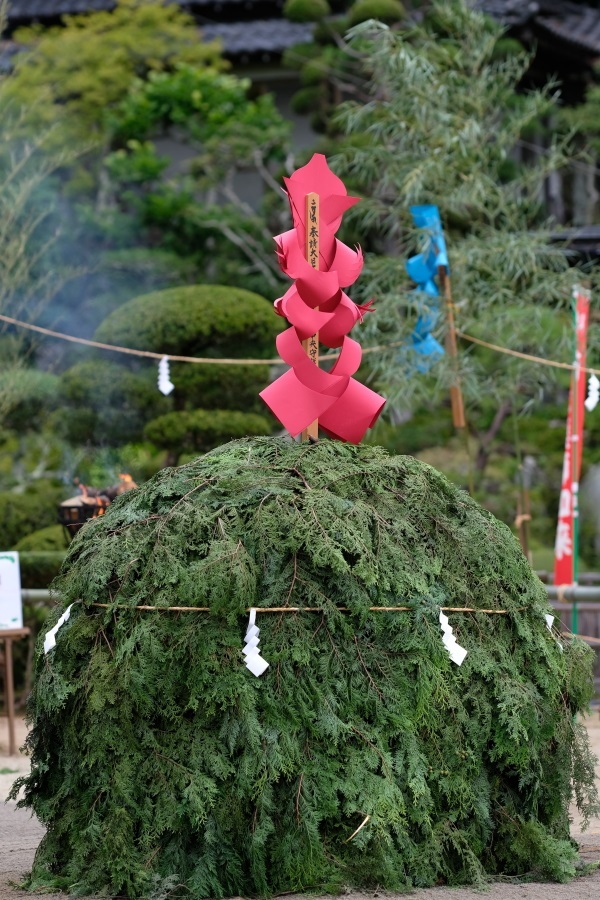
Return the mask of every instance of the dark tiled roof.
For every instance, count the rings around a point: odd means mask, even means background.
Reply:
[[[550,235],[551,240],[554,241],[567,244],[566,251],[567,256],[576,257],[580,255],[592,257],[600,257],[600,225],[587,225],[556,232]]]
[[[506,26],[511,27],[520,26],[525,24],[539,11],[539,3],[527,0],[473,0],[472,5],[476,8],[496,19]]]
[[[8,20],[29,20],[41,18],[49,18],[61,16],[67,14],[75,14],[101,10],[105,10],[113,8],[115,4],[112,0],[8,0]]]
[[[10,72],[12,67],[12,58],[19,50],[18,46],[8,41],[0,41],[0,74],[5,74]]]
[[[312,26],[288,21],[284,19],[268,19],[234,23],[214,23],[201,25],[202,36],[205,40],[220,39],[225,55],[238,57],[243,54],[254,55],[265,53],[281,53],[286,49],[298,43],[309,42],[312,38]]]
[[[115,0],[8,0],[8,19],[22,21],[37,19],[54,18],[67,14],[77,14],[95,11],[112,9],[115,5]],[[191,11],[210,8],[211,12],[218,14],[222,12],[224,7],[229,6],[245,9],[251,9],[254,5],[253,0],[174,0],[181,6],[187,8]],[[275,7],[281,6],[278,0],[273,0],[271,5]]]
[[[538,27],[554,36],[588,52],[600,55],[600,10],[582,7],[575,10],[568,12],[562,16],[536,16],[536,23]]]
[[[577,48],[593,55],[600,54],[600,9],[567,0],[473,0],[473,5],[500,21],[509,29],[518,29],[529,24],[535,36],[549,35],[572,48]]]

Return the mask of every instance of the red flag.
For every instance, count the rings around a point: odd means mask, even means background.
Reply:
[[[565,448],[555,547],[554,585],[570,585],[576,583],[576,561],[578,525],[578,492],[582,458],[586,384],[585,373],[580,370],[586,366],[586,352],[590,297],[590,292],[578,287],[575,290],[576,314],[576,351],[569,395]],[[574,416],[573,399],[575,395],[577,399]]]

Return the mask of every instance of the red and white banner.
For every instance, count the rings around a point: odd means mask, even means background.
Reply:
[[[586,365],[586,352],[590,297],[589,291],[576,286],[574,294],[576,313],[576,351],[569,395],[565,448],[555,548],[554,585],[573,585],[576,581],[575,555],[577,551],[578,517],[578,492],[582,458],[586,387],[586,379],[585,372],[581,371]],[[577,400],[574,407],[574,396]]]

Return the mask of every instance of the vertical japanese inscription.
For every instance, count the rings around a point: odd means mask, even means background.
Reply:
[[[306,195],[306,257],[312,268],[319,270],[319,193],[311,192]],[[313,363],[318,366],[319,362],[319,343],[318,332],[303,342],[303,348]],[[307,429],[302,432],[302,440],[318,437],[318,420],[310,424]]]
[[[312,192],[306,195],[306,257],[312,268],[319,269],[319,194]],[[318,366],[318,332],[304,342],[305,351],[313,362]]]

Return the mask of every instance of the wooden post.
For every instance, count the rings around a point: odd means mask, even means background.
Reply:
[[[12,638],[5,638],[5,691],[6,705],[8,724],[8,738],[9,756],[16,754],[15,726],[14,693],[14,684],[12,646]]]
[[[17,751],[15,728],[14,685],[12,642],[14,639],[18,639],[29,636],[30,632],[30,628],[25,628],[0,631],[0,637],[4,642],[4,684],[5,706],[8,723],[8,751],[10,756],[15,755]]]
[[[314,192],[306,194],[306,257],[311,266],[315,269],[319,269],[319,195]],[[302,342],[306,353],[315,365],[319,366],[319,336],[318,332]],[[318,439],[318,418],[304,429],[301,434],[301,440]]]
[[[446,303],[446,309],[448,328],[446,340],[446,350],[451,360],[454,372],[453,382],[450,388],[450,393],[453,423],[456,429],[464,429],[466,425],[463,400],[458,372],[456,334],[454,318],[454,307],[452,299],[450,280],[446,266],[438,266],[438,274],[440,283],[443,287],[443,291]]]

